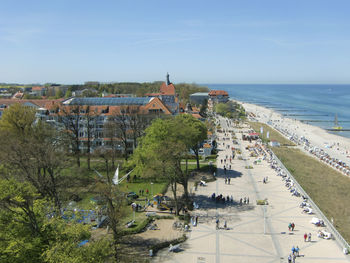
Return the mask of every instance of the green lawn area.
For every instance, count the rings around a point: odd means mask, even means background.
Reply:
[[[277,131],[266,124],[258,122],[249,122],[249,124],[254,130],[256,132],[260,134],[260,127],[263,127],[264,131],[264,133],[262,139],[264,141],[269,141],[273,140],[277,141],[283,146],[295,146],[295,144],[289,140],[287,139],[281,134]],[[269,131],[269,139],[266,138],[266,132]]]
[[[273,150],[278,157],[293,175],[298,182],[327,217],[329,219],[333,217],[336,228],[349,243],[350,239],[350,206],[348,205],[350,202],[350,179],[321,162],[309,156],[297,149],[281,147],[277,148],[273,148]]]
[[[95,189],[95,180],[99,177],[94,170],[95,168],[102,176],[106,176],[105,164],[102,159],[97,158],[91,160],[91,170],[87,170],[87,163],[85,157],[81,159],[81,167],[77,168],[74,157],[71,166],[62,171],[62,176],[66,186],[65,202],[72,201],[71,196],[76,194],[81,200],[77,202],[76,206],[82,210],[93,209],[98,205],[93,201],[98,195]],[[166,180],[158,177],[150,178],[143,178],[139,176],[136,179],[132,173],[128,182],[126,179],[120,184],[120,191],[125,193],[134,192],[140,197],[135,202],[143,206],[146,202],[145,198],[152,200],[153,198],[152,194],[164,193],[167,189],[168,184]],[[143,212],[135,212],[135,223],[134,227],[124,230],[127,232],[135,232],[138,230],[142,229],[149,220]],[[133,212],[130,205],[125,205],[125,214],[121,222],[122,226],[133,219]],[[209,160],[204,161],[200,162],[201,171],[208,171],[211,169],[208,165]],[[194,163],[188,163],[189,172],[196,170],[196,164],[195,160],[188,160]],[[120,170],[119,178],[123,177],[126,171]],[[110,169],[110,174],[114,175],[114,170]],[[140,190],[144,190],[144,194],[140,195]],[[185,170],[185,164],[181,165]],[[210,159],[212,159],[216,156],[211,156]],[[216,168],[214,164],[212,169]],[[134,200],[129,199],[129,202]]]

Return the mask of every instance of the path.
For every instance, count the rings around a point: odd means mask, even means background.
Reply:
[[[301,213],[299,206],[302,198],[292,197],[279,176],[269,166],[264,160],[261,165],[253,165],[254,158],[249,159],[249,153],[245,148],[249,143],[240,139],[241,135],[237,133],[238,140],[244,160],[233,159],[232,164],[232,169],[227,174],[231,179],[231,184],[225,184],[223,165],[220,160],[232,153],[222,145],[224,134],[219,132],[219,154],[217,162],[218,168],[218,177],[215,182],[209,183],[207,187],[198,187],[195,199],[201,208],[193,212],[200,217],[198,227],[193,227],[188,240],[182,245],[183,251],[176,253],[170,253],[166,250],[159,252],[153,262],[194,262],[198,263],[211,262],[249,262],[270,263],[287,262],[287,258],[291,251],[292,246],[299,246],[301,257],[296,257],[296,262],[349,262],[348,257],[344,255],[335,241],[316,238],[317,227],[310,223],[312,216]],[[235,202],[227,204],[218,204],[208,198],[213,193],[233,196]],[[269,202],[266,213],[266,220],[264,220],[264,207],[256,205],[256,200],[268,198]],[[229,230],[220,229],[216,231],[215,224],[215,219],[219,217],[221,228],[226,219]],[[303,236],[305,232],[312,233],[312,242],[303,242]],[[251,204],[239,205],[239,198],[249,197]],[[290,222],[294,222],[296,226],[295,230],[290,233],[287,226]],[[224,119],[220,117],[220,124],[223,129],[228,128]],[[264,185],[262,181],[268,175],[268,183]],[[255,169],[245,169],[246,165],[252,165]],[[224,143],[232,142],[232,138]]]

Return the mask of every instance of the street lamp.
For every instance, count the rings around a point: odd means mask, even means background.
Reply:
[[[266,235],[266,222],[267,224],[266,219],[266,208],[267,208],[266,204],[264,205],[263,206],[264,220],[264,235]]]
[[[151,184],[151,196],[153,199],[153,182],[149,183]]]

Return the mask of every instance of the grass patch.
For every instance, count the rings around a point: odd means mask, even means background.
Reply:
[[[336,228],[349,243],[350,240],[350,206],[348,205],[350,202],[350,179],[323,163],[304,153],[297,149],[287,148],[280,147],[282,148],[274,148],[274,152],[303,188],[327,217],[329,219],[333,217]]]
[[[146,217],[144,213],[136,213],[135,219],[135,223],[132,227],[128,228],[126,228],[122,231],[121,235],[126,235],[135,234],[140,232],[144,230],[147,225],[154,219],[150,217]],[[132,220],[132,217],[126,217],[123,221],[124,225],[128,222]]]
[[[249,124],[255,132],[260,133],[260,127],[263,127],[264,131],[263,135],[262,136],[260,135],[260,137],[264,142],[268,142],[272,140],[275,141],[279,142],[281,146],[295,146],[295,144],[289,140],[287,139],[281,134],[277,131],[266,124],[258,122],[249,122]],[[268,130],[269,132],[269,139],[266,138],[266,134]]]

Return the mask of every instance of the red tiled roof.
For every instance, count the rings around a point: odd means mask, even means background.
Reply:
[[[157,97],[158,96],[163,95],[160,93],[146,93],[145,96]]]
[[[0,99],[0,104],[11,105],[15,103],[18,103],[23,104],[28,102],[37,105],[38,107],[42,107],[49,108],[49,106],[59,102],[63,100],[64,99],[51,100],[47,100],[41,99],[43,100],[35,99],[32,100],[28,99]]]
[[[173,84],[171,83],[168,85],[167,86],[165,82],[163,82],[160,88],[160,93],[163,95],[171,95],[175,96],[175,88]]]
[[[209,92],[209,96],[217,96],[219,95],[228,96],[228,93],[226,91],[222,90],[212,90]]]
[[[36,86],[34,87],[32,87],[32,91],[42,91],[40,90],[44,89],[44,87]]]
[[[198,114],[192,114],[193,117],[197,119],[202,119],[202,116]]]

